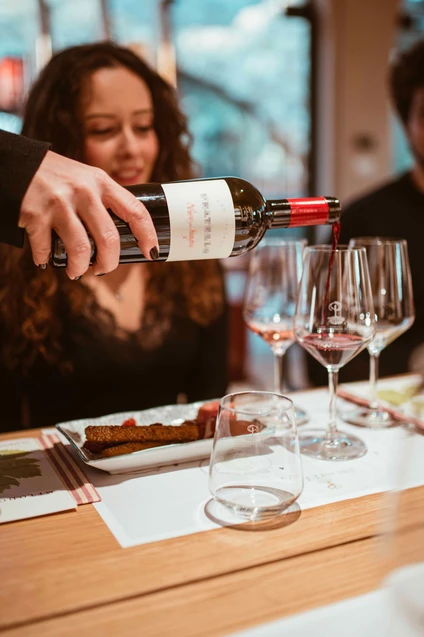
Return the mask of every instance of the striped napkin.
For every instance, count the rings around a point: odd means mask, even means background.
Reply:
[[[40,445],[45,451],[50,461],[58,474],[78,505],[101,501],[101,498],[94,486],[88,479],[77,462],[71,456],[55,433],[41,435],[39,439]]]

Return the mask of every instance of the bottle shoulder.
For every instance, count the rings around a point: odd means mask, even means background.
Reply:
[[[244,199],[245,198],[249,198],[253,202],[254,200],[258,206],[259,202],[261,206],[265,204],[265,199],[261,193],[254,185],[247,181],[241,178],[235,177],[225,177],[225,180],[229,186],[233,194],[236,194]]]
[[[252,184],[246,180],[235,176],[223,176],[218,177],[183,180],[175,182],[168,182],[177,185],[184,190],[184,184],[189,184],[194,182],[203,183],[222,181],[226,182],[231,192],[234,202],[248,206],[257,209],[265,209],[266,203],[265,199],[258,189]],[[131,193],[144,202],[165,198],[164,188],[169,184],[163,183],[164,184],[151,182],[152,183],[142,184],[126,187]]]

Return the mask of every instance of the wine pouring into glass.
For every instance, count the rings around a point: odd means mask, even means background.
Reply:
[[[353,247],[362,247],[366,249],[374,304],[376,324],[376,335],[367,347],[370,357],[370,401],[369,408],[356,409],[344,414],[343,418],[347,422],[363,426],[374,427],[385,427],[393,425],[394,421],[389,414],[380,409],[377,391],[378,371],[379,358],[381,351],[411,327],[415,318],[411,275],[406,240],[374,237],[361,237],[351,239],[349,245]]]
[[[330,399],[329,406],[329,422],[327,431],[317,431],[309,430],[299,435],[302,453],[319,459],[330,460],[346,460],[361,457],[366,453],[366,447],[362,440],[350,434],[338,431],[336,416],[336,400],[338,376],[339,369],[366,347],[375,335],[375,323],[373,302],[365,248],[341,247],[334,249],[328,246],[305,247],[304,255],[303,270],[294,322],[294,334],[297,341],[328,370]]]
[[[250,262],[247,286],[244,304],[244,319],[249,329],[263,338],[274,354],[274,391],[280,394],[284,394],[283,360],[287,349],[294,343],[293,322],[298,292],[298,287],[302,270],[303,251],[307,243],[305,239],[289,241],[277,238],[265,240],[256,250]],[[306,412],[295,406],[296,421],[298,425],[306,423],[308,419]]]

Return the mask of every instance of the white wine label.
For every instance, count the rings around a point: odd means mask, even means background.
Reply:
[[[235,218],[233,201],[229,187],[224,179],[209,181],[200,180],[191,182],[162,184],[168,206],[170,221],[170,249],[167,261],[175,261],[194,260],[229,257],[233,249],[235,237]]]

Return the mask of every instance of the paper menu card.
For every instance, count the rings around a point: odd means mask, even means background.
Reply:
[[[20,438],[22,439],[7,440],[0,442],[0,523],[29,518],[77,508],[76,501],[68,491],[48,460],[37,439],[33,438]]]

